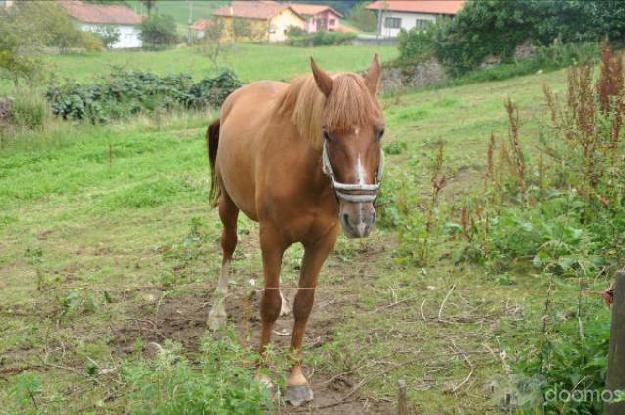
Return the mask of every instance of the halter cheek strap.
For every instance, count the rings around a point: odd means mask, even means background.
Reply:
[[[324,140],[322,155],[322,165],[323,171],[330,179],[332,187],[338,199],[353,203],[369,203],[375,201],[379,190],[381,181],[383,177],[384,163],[384,153],[380,148],[380,159],[376,177],[376,184],[353,184],[343,183],[336,181],[333,169],[329,157],[327,149],[327,144]]]

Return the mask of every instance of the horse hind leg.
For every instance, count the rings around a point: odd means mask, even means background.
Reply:
[[[214,331],[219,329],[225,325],[227,317],[225,307],[225,303],[230,275],[232,257],[237,244],[237,222],[239,209],[224,191],[220,197],[219,208],[219,214],[223,227],[221,238],[221,244],[223,255],[222,266],[218,283],[213,295],[212,307],[209,313],[208,322],[208,326],[210,330]]]

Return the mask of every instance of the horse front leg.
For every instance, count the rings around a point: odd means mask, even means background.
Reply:
[[[302,364],[301,349],[306,326],[314,303],[315,291],[320,271],[325,261],[332,249],[338,233],[334,230],[313,243],[305,244],[298,289],[293,306],[294,323],[291,342],[291,352],[294,362],[287,383],[286,399],[295,407],[312,400],[314,396],[310,386],[302,371]]]
[[[289,244],[281,234],[273,225],[260,223],[260,242],[262,254],[264,277],[264,289],[261,304],[261,320],[262,324],[259,351],[264,359],[267,346],[271,339],[271,335],[274,324],[280,314],[283,302],[279,287],[280,285],[280,274],[283,255]]]

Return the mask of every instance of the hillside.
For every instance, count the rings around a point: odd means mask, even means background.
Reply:
[[[158,12],[166,15],[170,15],[174,17],[179,26],[187,27],[189,16],[189,2],[182,0],[158,0],[156,4]],[[206,19],[211,17],[214,10],[229,2],[225,0],[194,0],[192,3],[192,21],[194,22],[200,19]],[[147,14],[144,5],[138,0],[126,0],[126,3],[134,10],[142,14]]]
[[[255,44],[239,44],[225,49],[219,60],[219,69],[215,70],[211,61],[200,47],[171,49],[157,52],[143,51],[112,51],[96,53],[65,55],[56,55],[47,57],[48,70],[55,72],[57,79],[69,78],[79,81],[88,81],[110,72],[113,65],[132,70],[138,70],[165,74],[185,72],[199,79],[227,67],[233,69],[243,81],[247,82],[264,79],[277,80],[288,80],[308,70],[310,56],[314,56],[322,67],[330,71],[353,71],[364,70],[370,63],[374,53],[379,53],[383,62],[390,61],[397,57],[397,48],[390,46],[327,46],[311,48],[291,47],[283,45]]]

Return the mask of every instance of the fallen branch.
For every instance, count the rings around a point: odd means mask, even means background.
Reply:
[[[438,320],[441,321],[442,321],[442,315],[444,307],[450,296],[455,289],[456,287],[455,283],[447,293],[442,302],[439,309],[438,316]]]
[[[452,338],[452,343],[454,347],[457,351],[461,353],[465,361],[469,367],[470,371],[463,381],[457,385],[452,388],[452,393],[455,393],[467,383],[473,374],[474,372],[474,367],[473,365],[464,351],[458,347],[453,339]]]

